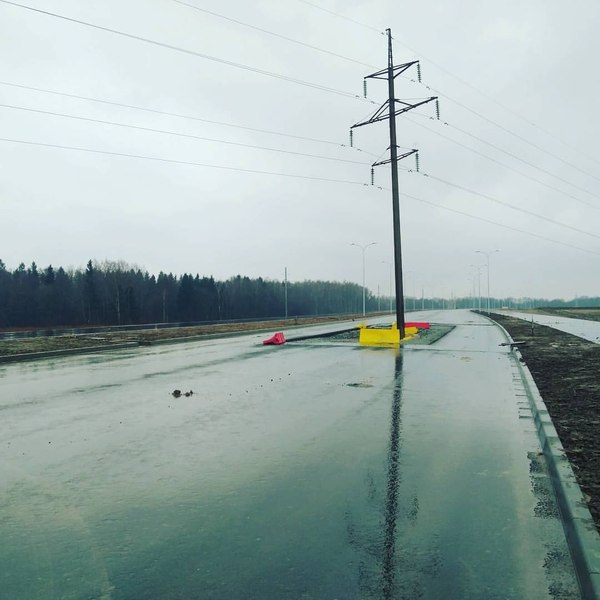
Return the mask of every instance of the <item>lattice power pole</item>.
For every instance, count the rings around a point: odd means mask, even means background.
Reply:
[[[396,140],[396,115],[398,115],[435,100],[438,118],[439,118],[439,106],[437,97],[431,97],[415,103],[409,103],[395,99],[394,84],[395,78],[414,65],[417,65],[418,78],[420,82],[420,68],[419,61],[414,61],[394,66],[392,52],[392,40],[391,29],[387,29],[388,45],[388,67],[370,75],[364,77],[364,91],[366,97],[366,79],[387,79],[388,83],[389,99],[367,120],[353,125],[350,130],[351,142],[353,129],[366,125],[385,120],[389,120],[390,148],[390,158],[373,164],[371,167],[391,163],[392,193],[394,247],[395,281],[396,303],[396,322],[401,339],[405,337],[404,301],[402,267],[398,172],[398,161],[415,153],[418,168],[418,150],[413,149],[398,155],[398,148]]]

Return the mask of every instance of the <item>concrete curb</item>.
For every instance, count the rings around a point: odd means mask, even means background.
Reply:
[[[356,326],[351,327],[329,332],[313,334],[309,334],[293,337],[287,338],[286,342],[294,342],[306,340],[310,339],[331,337],[339,334],[358,330],[359,328],[360,327]]]
[[[511,351],[517,363],[533,416],[543,453],[546,459],[559,506],[566,538],[568,543],[578,579],[583,600],[600,600],[600,538],[575,476],[542,397],[529,370],[524,364],[519,348],[513,347]],[[494,322],[503,332],[509,342],[514,341],[508,332],[499,324]]]

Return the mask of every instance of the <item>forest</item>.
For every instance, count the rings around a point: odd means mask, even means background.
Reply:
[[[41,269],[33,262],[28,268],[22,263],[11,272],[0,259],[0,328],[123,325],[150,323],[184,323],[227,320],[281,317],[285,315],[285,282],[237,275],[225,281],[218,281],[211,277],[188,274],[178,276],[161,272],[156,276],[124,262],[99,262],[90,260],[84,269],[67,269],[51,266]],[[362,311],[362,287],[354,283],[321,281],[305,281],[287,283],[288,315],[295,316],[357,313]],[[376,309],[377,299],[367,291],[368,310]]]
[[[0,258],[0,328],[41,328],[169,323],[188,323],[276,318],[286,316],[286,284],[282,281],[236,275],[224,281],[217,281],[212,277],[189,274],[177,275],[160,272],[157,276],[123,261],[88,261],[86,267],[77,269],[48,266],[40,270],[34,261],[28,268],[23,262],[11,272]],[[362,313],[362,286],[355,283],[328,281],[287,282],[287,315],[302,316]],[[600,306],[600,298],[585,298],[571,300],[532,298],[491,298],[491,307],[528,308],[536,306],[562,307],[573,306]],[[480,299],[470,296],[455,298],[405,297],[405,311],[424,309],[477,308]],[[366,290],[366,312],[396,310],[388,297],[379,297]],[[486,299],[482,297],[481,306],[485,309]]]

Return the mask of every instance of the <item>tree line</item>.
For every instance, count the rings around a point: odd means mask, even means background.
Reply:
[[[84,269],[66,269],[50,265],[41,269],[33,262],[28,268],[22,263],[11,272],[0,259],[0,327],[49,327],[94,325],[125,325],[147,323],[174,323],[279,317],[285,315],[285,283],[281,281],[247,277],[238,275],[220,282],[211,277],[189,274],[178,276],[161,272],[156,276],[140,268],[121,261],[89,261]],[[361,313],[362,309],[362,287],[354,283],[323,281],[304,281],[287,284],[287,313],[294,316]],[[366,299],[368,311],[377,310],[378,299],[367,290]]]
[[[285,285],[283,281],[236,276],[220,282],[211,277],[188,274],[178,276],[161,272],[156,276],[123,261],[89,261],[84,269],[53,268],[52,264],[40,270],[34,261],[28,268],[22,263],[11,272],[0,259],[0,328],[118,325],[132,325],[146,323],[181,323],[244,319],[276,318],[285,316]],[[354,282],[304,281],[287,284],[287,315],[301,316],[362,313],[362,287]],[[528,298],[491,298],[491,308],[573,307],[600,306],[600,297],[580,297],[572,300]],[[405,310],[479,308],[479,299],[472,296],[451,298],[412,297],[405,297]],[[378,297],[366,290],[366,310],[387,312],[390,307],[390,297]],[[487,298],[481,298],[481,309],[486,310]]]

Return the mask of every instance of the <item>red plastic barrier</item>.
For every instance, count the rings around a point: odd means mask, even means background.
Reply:
[[[430,327],[430,323],[424,322],[406,322],[404,327],[416,327],[419,329],[429,329]]]
[[[276,332],[272,337],[268,339],[263,341],[264,346],[265,345],[279,345],[284,344],[286,340],[285,339],[283,332]]]

